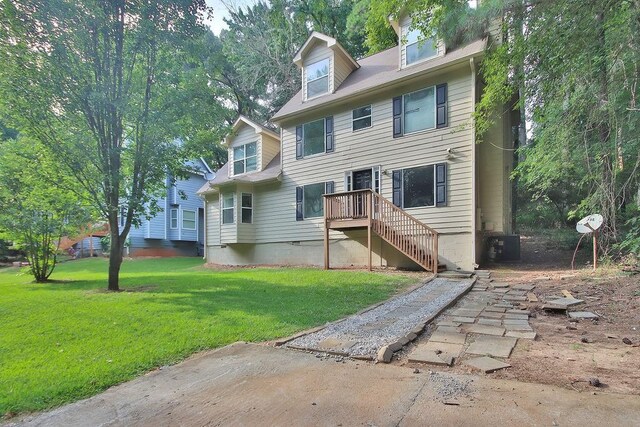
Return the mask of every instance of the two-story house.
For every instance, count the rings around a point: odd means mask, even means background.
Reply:
[[[203,200],[197,193],[201,187],[216,176],[203,158],[185,163],[186,176],[182,178],[173,178],[168,174],[165,181],[166,193],[155,200],[160,210],[149,219],[143,217],[141,225],[137,227],[132,227],[129,233],[127,247],[128,255],[133,256],[202,256],[204,252],[205,217]]]
[[[347,266],[391,266],[435,270],[441,268],[472,270],[481,257],[485,236],[510,232],[511,220],[512,118],[516,114],[497,114],[495,124],[480,144],[476,144],[472,114],[483,87],[478,71],[489,39],[480,40],[450,50],[442,42],[422,41],[407,18],[393,23],[399,39],[398,46],[356,61],[331,37],[314,32],[293,58],[302,75],[302,88],[271,120],[280,127],[280,135],[241,116],[224,142],[229,149],[229,161],[216,178],[201,188],[206,208],[206,258],[211,262],[236,265],[265,264]]]

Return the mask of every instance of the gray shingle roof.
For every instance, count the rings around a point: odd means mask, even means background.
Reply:
[[[281,174],[280,154],[277,154],[262,171],[253,172],[237,176],[228,177],[228,173],[229,163],[227,163],[218,170],[215,178],[202,186],[197,193],[202,194],[211,192],[216,187],[227,184],[234,183],[259,183],[278,179]]]
[[[338,88],[334,93],[303,102],[301,90],[275,114],[271,120],[277,122],[290,116],[346,99],[352,96],[366,93],[389,84],[398,83],[422,73],[427,73],[483,53],[487,44],[487,39],[476,41],[452,51],[448,52],[444,55],[412,66],[399,69],[399,52],[397,46],[358,61],[361,67],[353,71]]]

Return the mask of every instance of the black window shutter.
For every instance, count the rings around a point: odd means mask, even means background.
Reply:
[[[402,109],[402,96],[393,98],[393,137],[395,138],[399,137],[403,135]]]
[[[301,126],[297,126],[296,129],[296,159],[301,159],[303,156],[303,127]]]
[[[333,121],[333,117],[332,116],[325,118],[325,151],[328,153],[334,151],[334,144]]]
[[[442,128],[447,127],[448,123],[447,116],[447,84],[445,83],[436,86],[436,97],[437,119],[437,128]]]
[[[395,170],[392,172],[393,190],[393,203],[395,206],[402,207],[402,170]]]
[[[303,220],[303,187],[296,187],[296,220],[299,221]]]
[[[330,194],[334,193],[334,181],[329,181],[325,182],[325,194]]]
[[[447,167],[446,163],[435,164],[436,170],[436,206],[446,206],[447,200],[446,202],[447,184],[446,186],[447,178]]]

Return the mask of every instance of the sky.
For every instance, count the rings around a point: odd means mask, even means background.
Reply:
[[[217,36],[223,28],[227,28],[222,18],[228,17],[228,12],[225,4],[236,8],[240,6],[244,7],[250,5],[257,3],[257,0],[206,0],[207,5],[213,8],[214,12],[214,18],[208,21],[208,25]]]

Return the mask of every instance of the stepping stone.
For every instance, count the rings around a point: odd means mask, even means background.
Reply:
[[[477,323],[481,325],[500,326],[502,325],[502,321],[499,319],[491,319],[479,318]]]
[[[492,291],[493,293],[502,294],[506,294],[509,290],[505,288],[501,288],[497,289],[493,289]]]
[[[459,327],[451,326],[438,326],[434,332],[447,333],[459,333],[461,332]]]
[[[509,309],[513,309],[513,305],[507,302],[500,302],[502,303],[495,304],[494,307]]]
[[[453,319],[451,319],[455,322],[464,323],[473,323],[475,322],[475,318],[473,317],[453,317]]]
[[[444,343],[464,344],[466,339],[466,333],[452,332],[439,331],[435,331],[428,340],[431,341]]]
[[[529,284],[518,284],[513,287],[513,289],[517,290],[530,291],[534,289],[535,287],[535,285]]]
[[[481,310],[482,309],[476,309],[478,310],[470,309],[460,308],[455,310],[450,314],[454,316],[465,317],[476,317],[480,314]]]
[[[480,370],[486,373],[490,373],[498,370],[510,367],[511,365],[501,361],[488,357],[484,356],[468,360],[464,362],[467,365]]]
[[[528,324],[511,324],[509,325],[504,325],[505,328],[509,331],[533,331],[533,328]]]
[[[426,351],[431,351],[445,353],[450,356],[454,358],[458,358],[462,352],[464,347],[464,344],[444,343],[432,341],[427,341],[429,342],[419,344],[415,349],[423,349]]]
[[[525,301],[528,299],[524,296],[522,296],[512,295],[507,294],[503,296],[503,300],[510,301]]]
[[[507,320],[528,320],[529,316],[528,314],[512,313],[507,313],[504,315],[504,319]]]
[[[505,312],[508,314],[525,314],[528,316],[530,315],[530,311],[522,309],[510,309]]]
[[[455,322],[447,320],[444,320],[437,323],[437,326],[444,326],[455,327],[459,327],[461,324],[459,322]]]
[[[468,333],[473,333],[485,335],[502,336],[505,332],[505,327],[477,324],[470,326],[467,330]]]
[[[528,320],[524,319],[504,319],[503,322],[504,325],[529,325]]]
[[[493,306],[489,306],[484,309],[484,312],[491,312],[504,313],[506,310],[506,308]]]
[[[502,337],[483,335],[479,335],[466,351],[467,354],[486,355],[497,357],[508,358],[518,339],[510,337]]]
[[[544,310],[561,311],[565,311],[567,310],[567,306],[566,305],[552,304],[548,303],[541,306],[543,307],[540,307]]]
[[[526,292],[524,291],[510,290],[507,294],[507,295],[520,296],[525,296],[526,294]]]
[[[501,318],[505,315],[503,313],[497,312],[483,312],[480,316],[481,318],[492,319],[503,319]]]
[[[532,292],[528,292],[526,296],[527,296],[527,300],[530,302],[537,302],[539,301],[536,295]]]
[[[347,350],[357,344],[357,341],[351,341],[341,340],[333,338],[328,338],[318,343],[318,348],[322,350],[341,351]]]
[[[536,332],[530,331],[507,331],[505,335],[506,337],[510,337],[528,339],[535,340],[536,336],[537,336]]]
[[[569,312],[569,317],[576,319],[597,319],[600,317],[594,313],[590,312],[582,311],[578,311],[580,312]]]
[[[408,361],[411,363],[424,363],[443,366],[451,366],[453,362],[453,358],[445,353],[441,353],[439,354],[434,351],[421,351],[417,349],[408,356]]]
[[[495,282],[491,285],[495,288],[509,288],[509,284],[505,283],[501,283]]]
[[[558,298],[558,299],[547,301],[548,304],[570,307],[584,302],[585,301],[579,299],[573,298]]]

